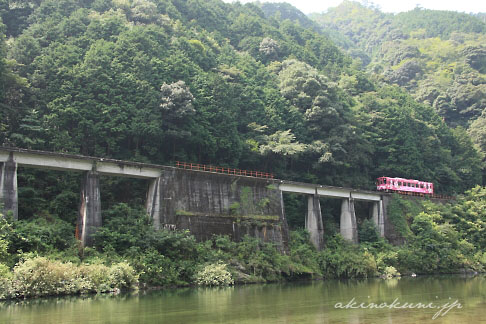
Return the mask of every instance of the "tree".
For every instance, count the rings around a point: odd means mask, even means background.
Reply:
[[[165,83],[160,87],[161,95],[161,102],[160,106],[165,115],[169,119],[179,119],[194,113],[195,111],[192,103],[194,99],[194,97],[186,85],[184,81],[180,80],[176,82],[169,85]]]
[[[266,37],[260,42],[259,51],[267,61],[268,59],[269,61],[278,59],[280,48],[278,42],[270,38]]]

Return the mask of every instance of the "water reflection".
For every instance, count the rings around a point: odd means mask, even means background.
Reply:
[[[436,276],[385,280],[379,279],[319,281],[282,284],[253,285],[221,288],[188,288],[158,291],[149,291],[117,295],[98,295],[21,300],[0,303],[0,323],[182,323],[357,323],[477,323],[482,321],[486,314],[486,278],[482,276],[471,277],[457,276]],[[401,303],[433,303],[439,306],[457,299],[463,305],[462,309],[453,309],[445,316],[431,320],[437,309],[336,309],[335,305],[340,302],[343,306],[353,300],[359,303],[390,304],[396,299]]]

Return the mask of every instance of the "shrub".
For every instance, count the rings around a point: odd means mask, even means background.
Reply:
[[[14,253],[21,249],[24,252],[41,252],[39,253],[49,252],[57,250],[64,250],[76,245],[76,241],[74,235],[74,226],[71,224],[62,220],[54,218],[49,221],[43,218],[37,218],[32,220],[22,220],[12,223],[12,230],[8,238],[10,242],[9,247],[9,252]]]
[[[4,292],[0,298],[25,297],[31,297],[72,294],[80,293],[113,291],[133,287],[138,281],[138,277],[132,267],[126,262],[117,263],[109,267],[102,264],[87,264],[79,266],[69,262],[65,263],[43,257],[34,257],[25,259],[15,266],[13,270],[12,280],[8,283],[0,278],[0,289]]]
[[[122,262],[115,264],[111,265],[109,271],[109,275],[111,282],[112,288],[123,289],[128,289],[133,288],[138,281],[138,277],[135,273],[134,269],[126,262]]]
[[[200,271],[196,274],[196,280],[195,280],[198,285],[205,286],[223,286],[232,285],[234,282],[232,278],[231,274],[227,269],[227,265],[223,263],[214,263],[206,266]]]
[[[263,242],[259,239],[247,235],[243,237],[242,241],[237,243],[234,258],[238,260],[244,267],[246,273],[254,278],[254,281],[276,281],[282,279],[282,272],[289,273],[289,257],[281,255],[273,244]]]
[[[400,273],[396,270],[396,268],[392,266],[387,266],[389,267],[385,267],[384,272],[383,270],[382,277],[385,279],[391,279],[394,277],[400,277]]]
[[[394,267],[397,265],[398,261],[398,253],[395,251],[390,249],[390,247],[383,247],[382,250],[376,253],[375,257],[377,265],[377,269],[379,272],[383,272],[388,266],[392,266]]]
[[[138,282],[138,276],[132,266],[131,266],[126,262],[120,262],[110,266],[110,267],[100,263],[88,264],[82,265],[78,267],[78,281],[81,293],[92,292],[105,292],[133,288]]]
[[[8,251],[7,253],[8,246],[8,242],[5,240],[0,238],[0,260],[5,260],[8,256]],[[0,216],[1,218],[1,214]]]
[[[13,287],[15,291],[15,297],[31,297],[49,295],[55,295],[76,293],[78,290],[76,279],[77,276],[75,266],[70,263],[62,263],[58,261],[52,261],[42,257],[36,257],[31,259],[27,259],[15,266],[13,274]]]
[[[11,273],[10,269],[7,265],[0,263],[0,279],[7,279],[11,277]]]
[[[160,254],[155,249],[150,249],[145,252],[140,252],[137,256],[133,256],[131,261],[138,273],[139,273],[140,281],[151,286],[162,286],[175,285],[179,284],[179,272],[174,262],[165,256]]]
[[[0,300],[10,298],[13,294],[11,282],[9,279],[0,277]]]
[[[110,268],[103,264],[96,263],[94,264],[88,264],[79,266],[78,270],[79,286],[81,293],[94,292],[98,293],[111,291],[115,288],[110,275]]]
[[[327,278],[343,278],[366,277],[377,275],[377,267],[375,259],[373,255],[365,249],[359,247],[345,241],[340,235],[336,235],[334,238],[329,240],[325,249],[319,253],[318,258],[319,263],[324,276]]]
[[[359,242],[363,243],[366,242],[371,242],[369,243],[377,242],[381,239],[378,233],[377,228],[373,220],[367,219],[365,220],[364,220],[360,227],[358,232],[359,238]]]
[[[290,232],[290,255],[291,259],[290,270],[291,277],[301,277],[299,278],[307,277],[309,278],[322,275],[320,271],[319,264],[317,258],[317,252],[313,245],[310,242],[310,234],[305,230],[299,230]]]

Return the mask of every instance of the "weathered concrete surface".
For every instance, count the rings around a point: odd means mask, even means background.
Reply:
[[[160,216],[161,200],[162,198],[160,194],[160,187],[161,177],[150,180],[148,189],[147,194],[145,207],[148,214],[153,221],[153,224],[156,230],[160,229]]]
[[[101,209],[100,188],[99,180],[100,176],[98,172],[92,171],[88,171],[82,181],[81,190],[81,199],[78,218],[76,233],[77,238],[81,241],[81,246],[88,246],[92,244],[92,239],[91,235],[102,225]]]
[[[308,209],[305,224],[306,229],[310,232],[310,240],[317,250],[322,250],[324,246],[324,242],[323,237],[324,233],[324,229],[319,198],[319,195],[308,196]]]
[[[376,226],[378,230],[379,235],[383,238],[385,234],[384,219],[384,213],[383,202],[382,200],[378,202],[374,202],[371,207],[371,218]]]
[[[0,202],[3,206],[3,212],[5,215],[10,212],[12,213],[12,218],[17,221],[18,217],[18,202],[17,179],[17,164],[13,160],[13,154],[10,154],[8,159],[4,162],[0,164]]]
[[[159,197],[151,198],[148,210],[151,214],[156,228],[182,229],[189,229],[199,241],[211,238],[213,234],[227,234],[237,241],[247,234],[259,238],[266,242],[274,242],[281,251],[287,251],[289,238],[288,227],[285,217],[282,194],[274,180],[248,177],[234,176],[186,170],[173,169],[165,171],[160,178],[156,189],[149,190],[149,195],[154,195]],[[159,212],[157,216],[157,203]]]
[[[354,243],[358,243],[357,225],[354,207],[354,202],[351,198],[342,200],[340,222],[340,232],[343,237],[348,240]]]

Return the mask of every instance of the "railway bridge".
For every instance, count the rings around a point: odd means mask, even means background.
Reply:
[[[386,193],[289,181],[264,177],[257,177],[242,173],[225,174],[212,169],[206,170],[183,169],[176,167],[42,151],[1,147],[0,152],[0,201],[3,205],[4,212],[10,212],[16,221],[18,217],[17,171],[19,166],[55,170],[83,172],[80,194],[79,214],[77,223],[76,234],[82,245],[90,245],[92,241],[91,236],[102,224],[100,190],[100,176],[105,175],[146,179],[148,182],[146,200],[146,209],[152,220],[155,228],[180,229],[189,229],[199,240],[208,239],[214,234],[229,234],[236,240],[247,234],[276,243],[283,251],[287,250],[289,237],[288,226],[285,216],[283,193],[294,193],[308,196],[305,226],[310,233],[312,243],[319,249],[323,249],[323,236],[324,230],[319,197],[341,199],[340,231],[344,238],[356,243],[358,242],[356,217],[354,205],[354,201],[365,201],[370,203],[370,216],[375,223],[381,236],[386,236],[387,228],[386,206],[390,195]]]

